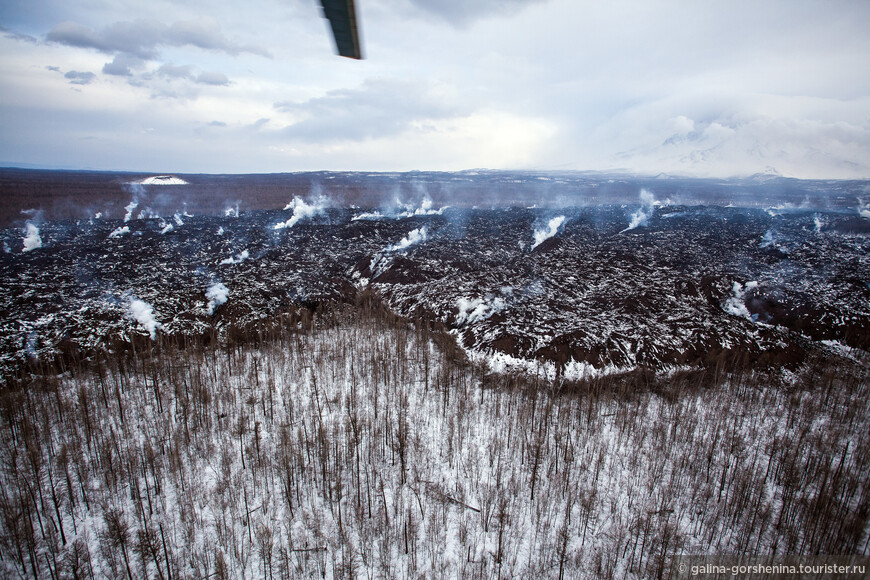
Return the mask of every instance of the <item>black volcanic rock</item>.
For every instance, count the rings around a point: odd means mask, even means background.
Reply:
[[[5,372],[12,372],[28,357],[74,346],[85,349],[149,334],[128,308],[135,298],[150,305],[163,334],[198,336],[265,324],[289,308],[333,301],[355,302],[361,291],[374,292],[397,314],[440,322],[473,357],[549,363],[555,368],[628,370],[637,367],[664,369],[704,364],[724,353],[740,353],[760,363],[798,361],[806,348],[828,348],[817,341],[830,340],[868,351],[870,343],[870,240],[850,214],[801,212],[777,213],[728,207],[674,206],[657,208],[646,225],[626,231],[634,207],[613,205],[562,209],[458,209],[400,219],[352,220],[361,211],[331,209],[283,230],[273,227],[289,219],[290,211],[243,212],[240,217],[188,216],[163,234],[169,220],[155,219],[48,222],[41,225],[42,248],[21,253],[21,230],[4,230],[1,237],[11,251],[0,255],[0,354]],[[535,230],[559,214],[567,217],[557,234],[533,248]],[[206,290],[219,281],[229,289],[228,301],[208,314]],[[399,249],[400,240],[425,227],[426,239]],[[130,228],[129,234],[109,237],[122,224]],[[824,216],[824,229],[813,221]]]

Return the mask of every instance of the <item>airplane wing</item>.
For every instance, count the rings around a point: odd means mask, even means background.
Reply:
[[[340,56],[357,59],[362,59],[357,22],[354,0],[321,0],[324,16],[329,20],[333,33],[337,50]]]

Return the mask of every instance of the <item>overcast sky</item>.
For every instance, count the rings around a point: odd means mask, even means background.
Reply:
[[[58,167],[159,172],[243,173],[312,170],[454,170],[472,168],[612,170],[706,176],[745,175],[768,171],[796,177],[870,178],[870,3],[866,1],[728,0],[639,1],[506,0],[357,0],[365,61],[337,57],[317,0],[79,0],[11,0],[0,3],[0,163]]]

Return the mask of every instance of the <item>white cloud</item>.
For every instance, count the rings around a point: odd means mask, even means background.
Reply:
[[[144,19],[129,21],[119,21],[97,30],[73,21],[61,22],[52,28],[45,37],[47,41],[74,47],[94,49],[107,54],[127,54],[143,60],[152,60],[156,58],[161,48],[190,46],[235,55],[246,52],[268,57],[267,51],[254,45],[249,45],[233,42],[225,36],[220,25],[214,18],[203,16],[194,20],[177,21],[168,25],[158,20]]]
[[[61,3],[54,0],[36,0],[26,5],[1,6],[0,64],[1,158],[41,164],[116,169],[192,172],[253,172],[316,169],[437,169],[531,167],[546,169],[609,169],[713,175],[750,174],[774,166],[781,174],[808,177],[868,177],[870,78],[865,72],[870,46],[862,25],[870,19],[870,3],[839,1],[824,3],[718,1],[688,4],[674,1],[578,3],[569,0],[531,1],[436,2],[428,0],[373,0],[359,6],[366,60],[359,62],[337,58],[315,2],[255,0],[243,6],[174,2]]]

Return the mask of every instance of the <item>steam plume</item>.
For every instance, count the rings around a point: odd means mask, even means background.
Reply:
[[[632,215],[628,227],[621,231],[620,233],[637,228],[638,227],[647,225],[649,218],[654,214],[655,199],[654,195],[646,189],[641,189],[639,196],[641,204],[641,207]]]
[[[499,297],[490,300],[476,299],[469,300],[464,298],[459,298],[456,304],[458,309],[458,313],[456,319],[456,325],[469,324],[489,318],[494,314],[504,309],[507,305],[504,299]]]
[[[126,213],[124,217],[124,223],[129,222],[132,217],[133,212],[138,206],[138,200],[134,199],[134,200],[130,202],[127,206],[125,206]]]
[[[117,238],[130,233],[130,229],[129,226],[122,226],[124,227],[119,227],[114,230],[109,234],[108,238]]]
[[[148,332],[152,340],[156,340],[156,331],[163,326],[158,322],[154,316],[153,307],[149,304],[137,298],[131,296],[128,298],[127,311],[128,316],[138,322],[141,327]]]
[[[428,237],[426,225],[411,231],[396,244],[385,248],[373,257],[369,269],[376,275],[384,270],[390,264],[390,260],[385,258],[391,253],[404,251],[409,247],[425,241]]]
[[[758,281],[748,281],[745,286],[735,281],[732,288],[732,296],[728,298],[723,307],[726,312],[735,316],[739,316],[749,319],[753,319],[745,304],[745,296],[748,291],[753,290],[758,287]]]
[[[433,202],[427,194],[422,200],[419,207],[414,207],[414,205],[402,203],[397,197],[394,201],[395,206],[391,208],[386,208],[382,214],[378,209],[372,212],[365,212],[353,217],[351,221],[366,220],[377,220],[390,218],[395,219],[400,219],[417,216],[442,215],[448,205],[437,209],[433,209]],[[399,213],[399,209],[404,210]]]
[[[291,228],[304,219],[309,219],[323,213],[325,207],[327,202],[326,198],[320,196],[311,204],[306,203],[302,198],[294,197],[290,203],[285,206],[284,210],[293,209],[293,215],[287,221],[276,224],[273,229]]]
[[[132,198],[129,204],[125,208],[126,212],[124,218],[125,223],[132,219],[133,213],[138,206],[140,201],[140,197],[145,196],[145,189],[140,183],[130,183],[130,189],[132,194]]]
[[[217,307],[218,307],[228,301],[229,290],[223,283],[217,282],[208,287],[205,295],[208,300],[209,298],[208,309],[208,313],[209,315],[213,314]]]
[[[41,210],[30,209],[20,212],[27,215],[31,218],[26,221],[25,225],[22,252],[27,252],[42,247],[42,241],[38,224],[41,219],[42,214]]]
[[[243,262],[249,258],[249,254],[248,250],[244,250],[238,254],[234,257],[227,258],[223,260],[218,264],[222,265],[229,265],[238,264]]]
[[[33,222],[26,222],[25,235],[23,241],[23,245],[22,252],[30,251],[42,247],[42,241],[39,228]]]
[[[404,205],[405,211],[399,214],[396,218],[402,218],[415,216],[432,215],[442,215],[447,206],[436,209],[432,209],[433,202],[428,195],[421,201],[420,207],[416,208],[409,205]]]
[[[534,243],[531,248],[532,250],[546,240],[556,235],[566,220],[566,216],[563,215],[551,218],[546,226],[537,228],[534,233]]]
[[[427,239],[427,229],[425,225],[420,228],[415,229],[410,232],[395,245],[387,247],[384,251],[386,253],[391,253],[404,250],[411,246],[419,243]]]

